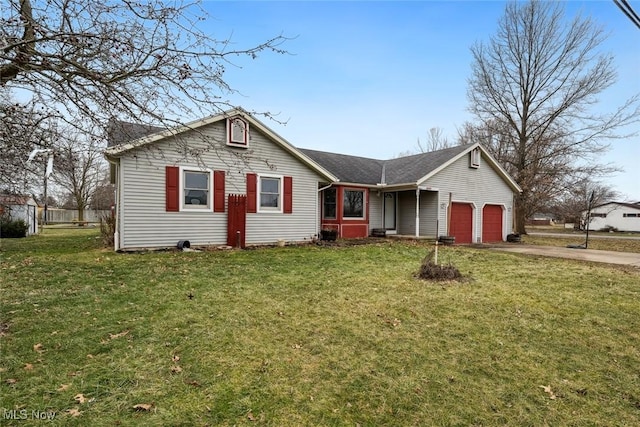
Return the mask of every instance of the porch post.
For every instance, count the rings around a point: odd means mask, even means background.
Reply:
[[[418,187],[416,190],[416,214],[415,233],[415,237],[419,237],[420,216],[419,214],[420,208],[419,209],[420,203],[420,190]]]

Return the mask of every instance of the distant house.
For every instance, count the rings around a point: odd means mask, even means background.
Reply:
[[[183,127],[166,130],[150,127],[147,133],[134,125],[114,123],[106,156],[112,165],[116,184],[116,249],[160,248],[174,246],[181,240],[189,240],[192,245],[234,245],[271,244],[279,241],[298,242],[312,240],[324,229],[336,230],[341,238],[367,237],[375,229],[395,234],[435,238],[442,235],[454,235],[457,243],[503,241],[512,230],[513,198],[520,188],[482,146],[473,144],[389,160],[381,160],[296,148],[243,109],[233,110],[191,123]]]
[[[38,234],[38,224],[37,220],[38,206],[35,200],[31,196],[25,195],[0,195],[0,215],[6,216],[12,220],[23,220],[28,226],[27,235]]]
[[[640,202],[633,203],[621,202],[609,202],[591,208],[591,218],[588,222],[589,230],[600,230],[612,227],[620,231],[635,232],[640,232]],[[583,217],[587,217],[587,210],[582,212]]]

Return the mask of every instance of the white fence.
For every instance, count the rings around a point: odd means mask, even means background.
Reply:
[[[78,211],[76,210],[53,208],[47,208],[47,223],[72,223],[78,219]],[[110,210],[90,210],[88,209],[84,211],[84,221],[98,223],[102,217],[112,214]],[[39,208],[39,222],[42,223],[44,218],[44,210]]]

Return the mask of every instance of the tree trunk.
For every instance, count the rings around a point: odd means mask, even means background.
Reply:
[[[84,209],[83,207],[79,207],[78,210],[78,221],[80,222],[84,221]]]
[[[527,234],[525,226],[526,220],[526,212],[525,208],[526,204],[526,194],[522,193],[516,197],[516,204],[515,215],[516,225],[515,223],[516,228],[515,232],[519,234]]]

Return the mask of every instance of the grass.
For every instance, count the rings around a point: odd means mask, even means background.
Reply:
[[[625,238],[590,238],[588,244],[589,249],[625,252],[640,253],[640,240]],[[526,244],[549,246],[558,246],[565,247],[569,245],[583,244],[586,239],[586,234],[581,234],[567,235],[566,237],[552,236],[530,235],[522,235],[522,242]]]
[[[33,410],[56,412],[55,425],[146,425],[150,426],[261,425],[286,426],[311,425],[461,425],[566,426],[637,425],[640,415],[640,272],[636,270],[456,247],[441,248],[439,260],[455,265],[470,279],[461,283],[432,284],[413,278],[428,248],[420,243],[393,242],[351,247],[293,247],[232,251],[118,254],[99,248],[96,230],[48,230],[40,237],[1,240],[0,414],[7,425],[41,425],[31,417]],[[24,421],[6,420],[23,409],[28,416]]]

